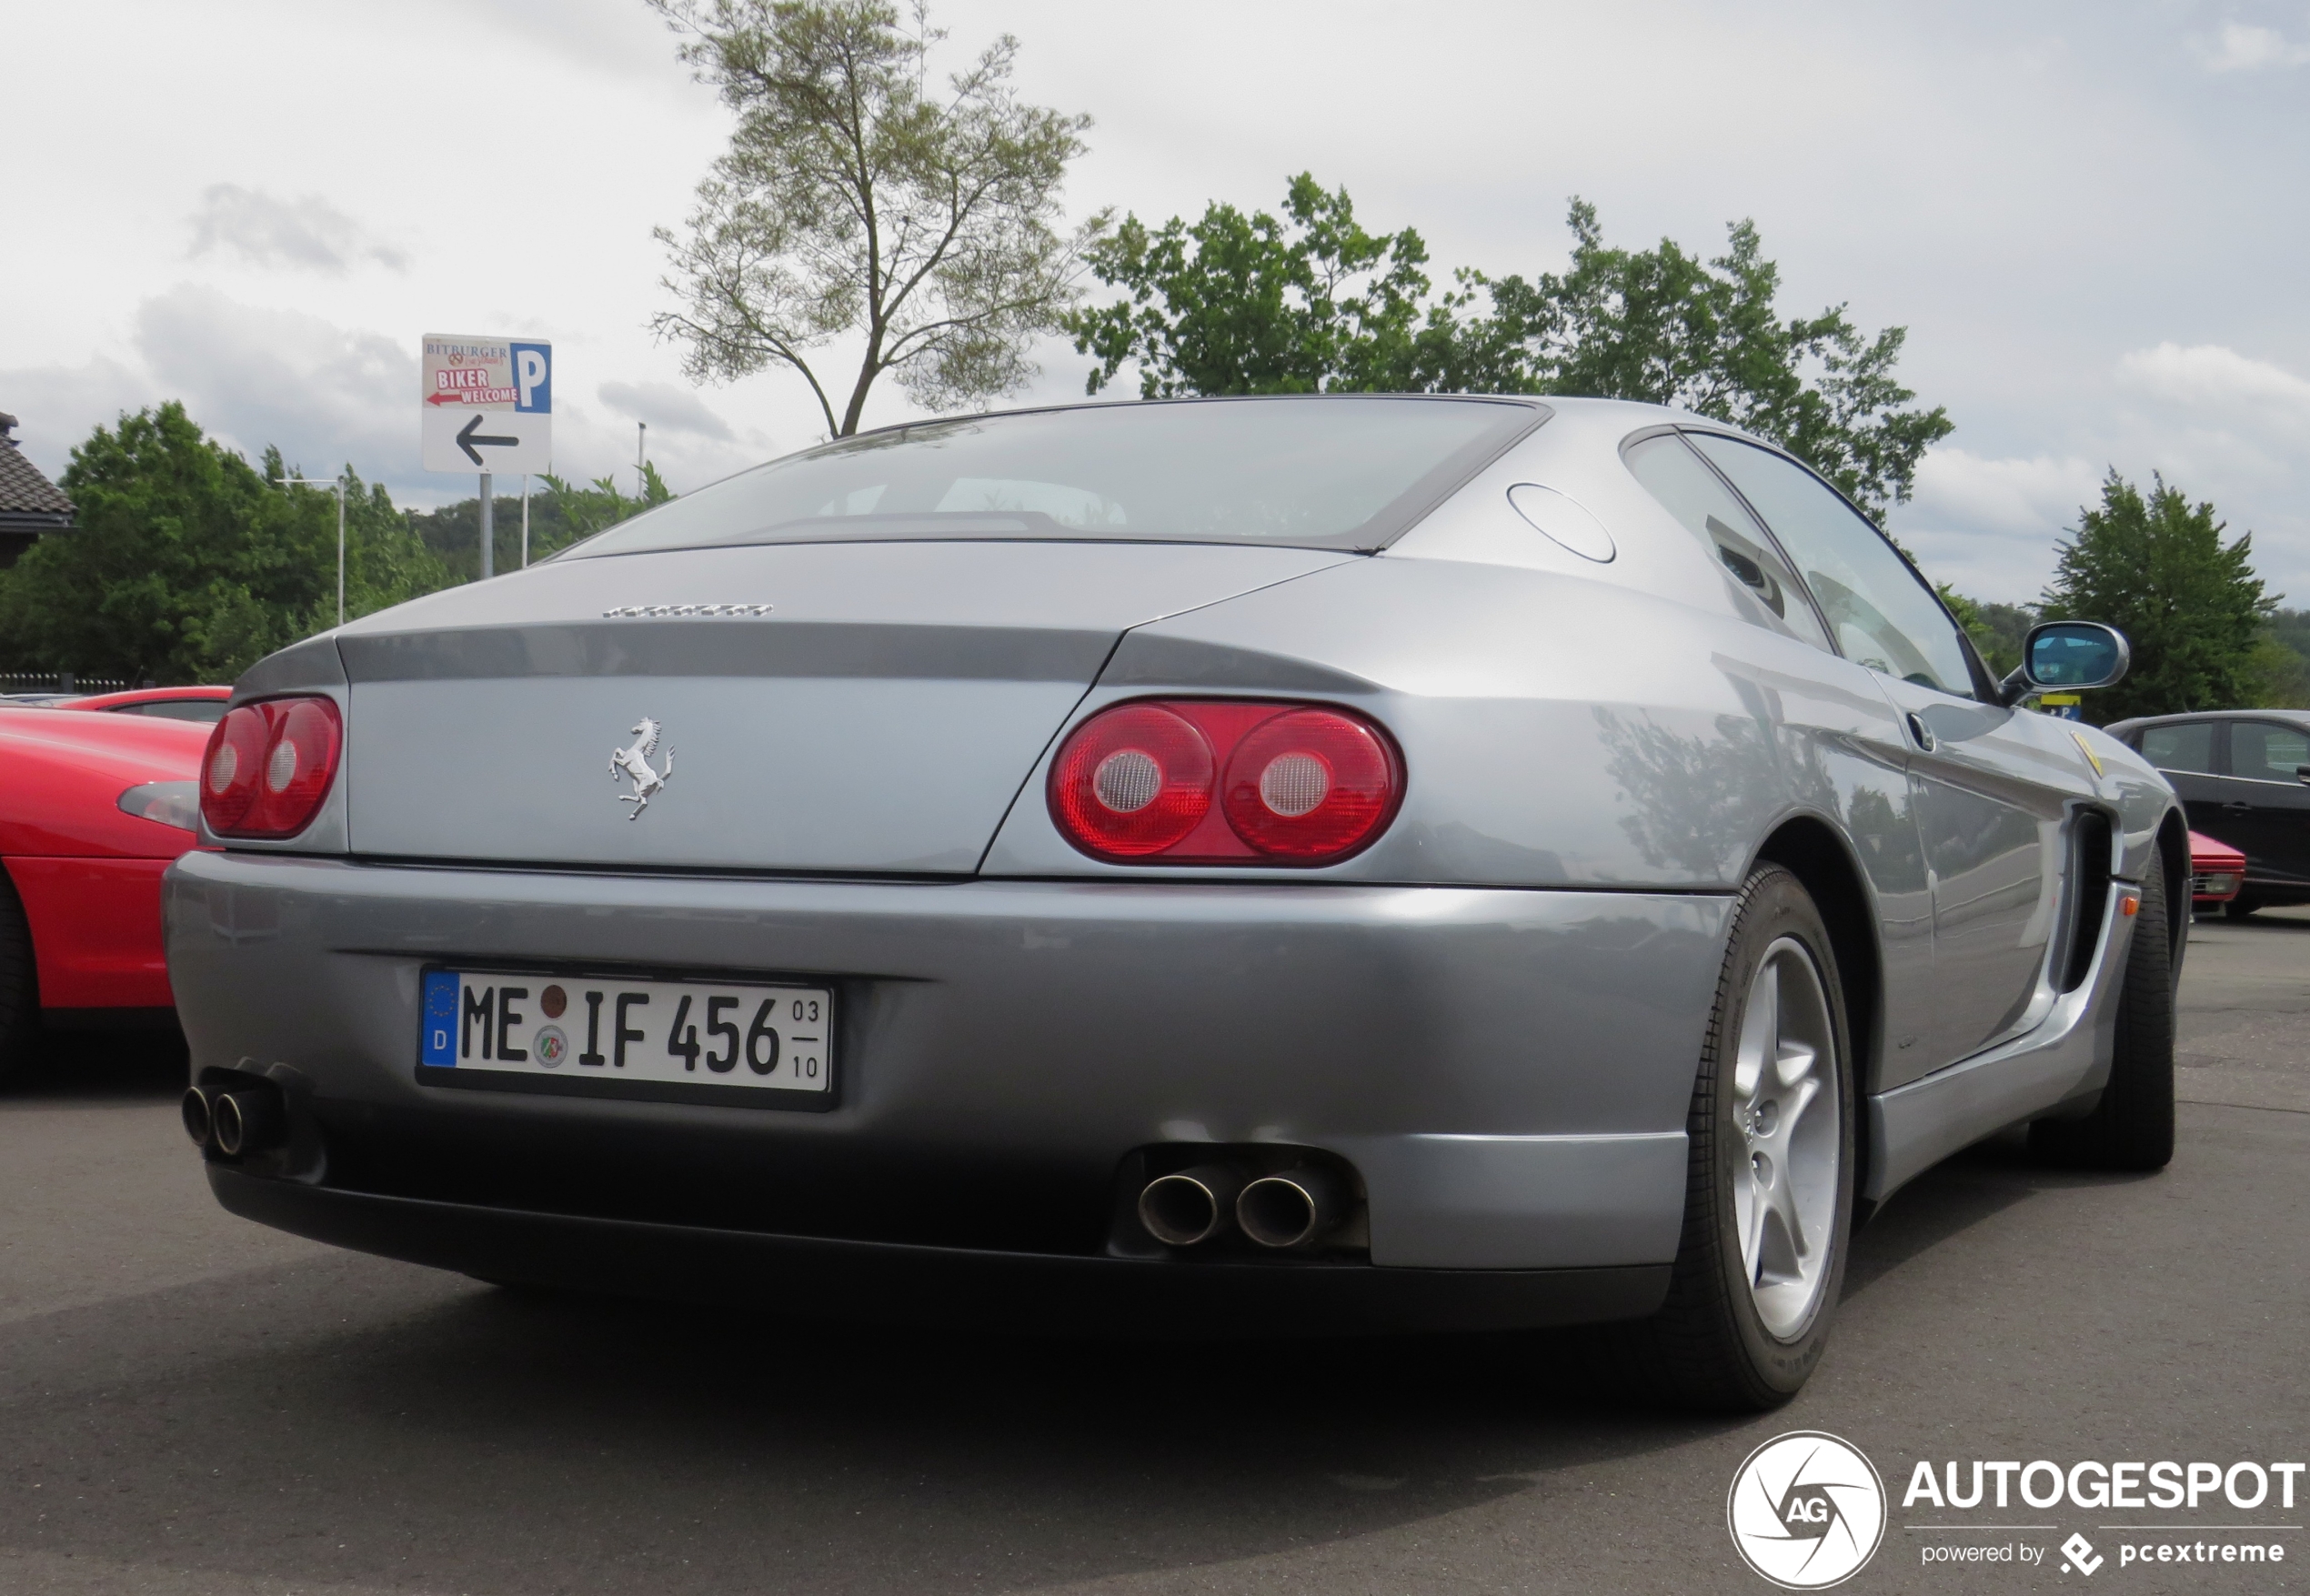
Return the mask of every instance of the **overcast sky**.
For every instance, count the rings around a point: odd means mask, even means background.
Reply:
[[[2310,4],[2259,0],[1939,0],[1933,5],[1462,2],[1451,6],[1237,0],[1122,5],[1052,0],[945,0],[933,10],[959,49],[1012,32],[1029,96],[1097,119],[1068,193],[1079,214],[1110,205],[1157,220],[1219,198],[1272,208],[1294,171],[1348,187],[1367,226],[1419,226],[1438,266],[1531,273],[1563,264],[1567,196],[1596,202],[1610,241],[1714,248],[1728,219],[1753,216],[1783,272],[1788,314],[1843,300],[1862,327],[1909,326],[1903,378],[1957,423],[1893,525],[1933,574],[1986,599],[2033,600],[2051,569],[2054,542],[2106,470],[2165,477],[2255,537],[2258,567],[2295,605],[2310,607]],[[417,465],[417,342],[425,331],[543,336],[556,343],[556,463],[567,475],[631,474],[637,419],[677,490],[816,440],[819,424],[798,378],[778,373],[697,391],[645,324],[666,303],[653,226],[678,225],[728,124],[640,0],[398,0],[326,5],[244,0],[118,0],[99,9],[7,0],[0,71],[0,397],[33,458],[55,476],[93,425],[170,396],[251,457],[269,442],[317,475],[346,462],[413,504],[469,496],[472,483]],[[1079,394],[1087,361],[1054,344],[1029,397]],[[909,414],[893,385],[869,404],[869,425]]]

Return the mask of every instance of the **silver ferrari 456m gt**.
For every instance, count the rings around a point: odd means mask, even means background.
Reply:
[[[202,767],[203,839],[166,884],[169,964],[194,1065],[185,1119],[227,1210],[303,1235],[503,1282],[760,1303],[800,1313],[1238,1335],[1635,1322],[1605,1340],[1682,1401],[1753,1408],[1786,1400],[1821,1358],[1854,1227],[1907,1179],[1968,1143],[2024,1122],[2047,1157],[2144,1169],[2170,1157],[2172,1001],[2188,904],[2186,831],[2171,788],[2139,756],[2094,729],[2016,707],[2038,688],[2094,688],[2124,672],[2124,640],[2084,622],[2039,626],[2020,671],[1999,682],[1904,556],[1822,478],[1779,450],[1688,413],[1598,400],[1328,396],[1083,405],[909,424],[800,451],[643,514],[527,570],[401,605],[272,656],[241,679]]]

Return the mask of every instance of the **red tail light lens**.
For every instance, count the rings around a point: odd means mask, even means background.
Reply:
[[[1326,864],[1345,858],[1376,838],[1392,818],[1403,790],[1403,766],[1392,742],[1378,726],[1352,710],[1247,700],[1163,700],[1118,705],[1086,720],[1064,742],[1051,768],[1049,799],[1053,820],[1070,843],[1089,855],[1118,862]]]
[[[1227,761],[1224,791],[1225,817],[1239,837],[1263,853],[1299,860],[1334,857],[1361,846],[1392,812],[1400,788],[1392,750],[1371,725],[1337,712],[1306,708],[1278,715],[1258,726],[1238,744]]]
[[[334,780],[342,746],[340,717],[335,701],[319,696],[266,700],[234,708],[216,725],[204,757],[200,789],[202,815],[212,831],[222,837],[283,839],[302,831],[317,813]]]
[[[1210,748],[1200,729],[1171,709],[1155,704],[1133,704],[1112,709],[1086,723],[1067,743],[1052,770],[1051,804],[1062,831],[1088,851],[1110,858],[1136,858],[1162,852],[1188,837],[1210,809],[1215,764]]]

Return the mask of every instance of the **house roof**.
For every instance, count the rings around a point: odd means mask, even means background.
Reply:
[[[75,507],[24,454],[9,434],[17,418],[0,412],[0,529],[32,530],[65,527],[71,526]]]

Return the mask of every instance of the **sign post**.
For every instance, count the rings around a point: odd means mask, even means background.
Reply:
[[[551,460],[552,356],[549,343],[487,336],[428,334],[423,337],[421,419],[424,467],[432,471],[475,473],[478,477],[479,573],[485,580],[494,574],[493,474],[501,471],[532,474],[547,469]]]

